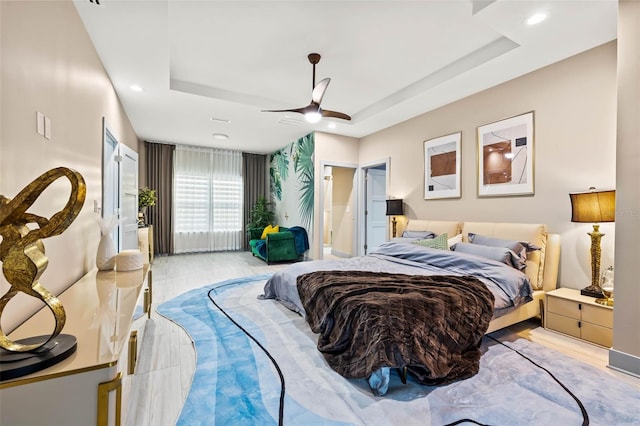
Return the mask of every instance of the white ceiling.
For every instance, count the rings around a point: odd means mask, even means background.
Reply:
[[[331,1],[96,0],[73,0],[136,133],[143,140],[198,145],[264,153],[271,152],[314,130],[356,137],[362,137],[405,120],[607,42],[616,38],[617,0],[539,0]],[[323,56],[316,68],[316,82],[325,77],[332,78],[321,107],[351,115],[352,122],[328,118],[314,125],[305,122],[300,114],[260,112],[264,109],[298,108],[310,104],[312,85],[312,67],[306,56],[315,51]],[[533,27],[525,24],[526,19],[539,10],[548,13],[548,19]],[[214,133],[226,133],[230,138],[222,141],[213,138]],[[144,91],[133,92],[130,85],[139,84]],[[210,120],[212,116],[232,123]]]

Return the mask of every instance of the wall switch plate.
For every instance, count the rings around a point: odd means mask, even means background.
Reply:
[[[45,125],[44,114],[40,112],[36,112],[37,122],[37,133],[44,136],[45,129]]]
[[[45,116],[44,119],[44,137],[49,140],[51,139],[51,120],[49,119],[50,118]]]

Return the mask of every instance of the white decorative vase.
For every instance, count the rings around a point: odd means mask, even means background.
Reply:
[[[104,234],[101,238],[98,247],[96,257],[96,265],[98,269],[102,271],[113,270],[115,265],[116,255],[116,250],[114,242],[110,234]]]

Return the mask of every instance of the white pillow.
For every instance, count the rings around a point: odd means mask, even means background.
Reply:
[[[463,237],[462,234],[458,234],[458,235],[448,239],[448,245],[450,249],[457,243],[463,242],[462,241]]]

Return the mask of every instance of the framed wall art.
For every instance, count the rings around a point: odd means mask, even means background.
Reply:
[[[526,195],[534,195],[534,111],[477,127],[478,159],[478,197]]]
[[[424,142],[424,162],[425,166],[424,183],[424,199],[461,198],[461,136],[462,132],[458,132],[428,140]]]

